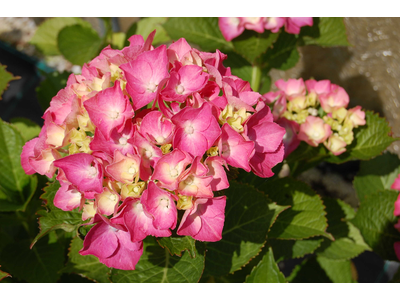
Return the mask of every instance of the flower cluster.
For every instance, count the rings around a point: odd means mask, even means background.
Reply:
[[[108,267],[133,270],[143,251],[143,239],[147,236],[168,237],[177,226],[177,235],[190,236],[199,241],[217,241],[221,239],[226,201],[226,196],[214,197],[214,192],[229,188],[226,171],[229,167],[240,168],[263,177],[273,176],[272,167],[283,160],[284,152],[283,144],[284,128],[275,123],[269,107],[260,94],[251,90],[249,83],[233,75],[222,63],[227,56],[219,51],[208,53],[193,48],[182,38],[169,46],[163,45],[155,48],[151,45],[155,31],[145,40],[137,34],[129,38],[130,45],[119,51],[106,46],[96,58],[83,66],[81,75],[71,74],[65,87],[52,100],[43,117],[45,121],[39,136],[25,144],[20,161],[27,174],[37,173],[51,177],[57,172],[56,178],[61,185],[54,198],[54,206],[67,211],[79,208],[87,224],[95,224],[85,237],[82,255],[95,254]]]
[[[393,214],[395,215],[393,216],[400,216],[400,194],[395,202]],[[398,175],[398,176],[395,180],[391,186],[391,189],[394,189],[400,191],[400,175]],[[400,259],[400,242],[395,242],[394,245],[394,250],[399,261]],[[393,226],[400,232],[400,218],[397,223]]]
[[[287,33],[294,34],[299,34],[301,27],[306,26],[313,26],[313,17],[219,17],[219,27],[224,38],[228,41],[230,41],[238,36],[242,34],[245,29],[263,33],[265,29],[270,31],[274,33],[278,32],[280,28],[284,26]]]
[[[332,83],[328,80],[317,81],[312,79],[305,82],[301,79],[289,79],[287,82],[281,79],[275,82],[278,91],[274,92],[269,92],[263,95],[273,107],[272,111],[275,121],[287,130],[284,140],[286,152],[285,157],[299,145],[300,141],[304,141],[315,148],[322,143],[329,151],[335,155],[339,155],[346,151],[346,146],[352,143],[354,138],[353,129],[366,124],[364,113],[359,105],[351,109],[346,109],[349,102],[349,97],[345,90],[341,87]]]

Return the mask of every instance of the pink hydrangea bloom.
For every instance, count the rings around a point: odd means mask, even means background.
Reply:
[[[274,33],[278,32],[281,27],[285,26],[285,32],[292,34],[300,34],[301,27],[308,26],[313,26],[313,18],[311,17],[241,17],[220,17],[218,23],[219,27],[224,38],[228,41],[230,41],[235,38],[242,34],[245,29],[255,31],[259,33],[263,33],[265,29],[269,30]]]
[[[332,133],[331,127],[322,120],[321,118],[312,116],[308,116],[305,123],[300,125],[300,130],[298,136],[300,140],[304,141],[310,145],[316,147],[321,143],[328,139],[328,138]]]
[[[354,127],[356,127],[361,126],[366,124],[365,116],[365,112],[361,110],[361,106],[357,106],[353,108],[348,110],[347,117],[352,123]]]
[[[329,93],[321,95],[320,98],[321,107],[323,108],[325,112],[329,113],[333,111],[335,107],[336,108],[347,107],[349,102],[349,97],[345,90],[341,87],[337,85],[331,84],[331,89]]]
[[[283,137],[283,141],[285,152],[285,158],[292,152],[297,148],[301,141],[298,137],[299,128],[300,128],[299,124],[293,121],[288,120],[285,118],[281,118],[277,120],[277,124],[278,124],[284,128],[285,128],[286,133]]]
[[[65,211],[71,211],[76,208],[80,206],[82,198],[82,194],[70,184],[61,181],[61,187],[56,193],[54,197],[54,205],[59,208]]]
[[[258,112],[252,115],[246,124],[246,139],[254,142],[254,153],[250,160],[250,165],[252,170],[256,175],[264,178],[273,176],[272,167],[282,160],[284,155],[283,138],[285,134],[285,129],[273,122],[273,117],[269,107],[265,105],[263,108],[259,108]]]
[[[207,157],[204,163],[208,168],[207,176],[212,176],[213,180],[209,183],[213,191],[217,191],[225,189],[229,187],[229,182],[224,167],[228,169],[228,167],[225,160],[222,158],[218,156],[214,156],[210,157]]]
[[[140,199],[128,198],[124,201],[123,207],[119,213],[115,218],[119,220],[123,220],[123,224],[125,225],[128,230],[132,242],[142,241],[146,236],[151,235],[158,237],[167,237],[171,235],[170,229],[166,228],[159,228],[155,226],[154,221],[155,220],[152,214],[148,211],[143,203],[145,201],[147,201],[147,196],[148,190],[145,190]]]
[[[92,155],[84,153],[80,153],[60,158],[54,162],[55,167],[58,167],[63,170],[68,181],[72,183],[79,191],[84,192],[94,192],[101,193],[103,185],[103,167]]]
[[[130,241],[130,236],[126,229],[120,225],[109,222],[105,222],[103,218],[99,218],[100,220],[88,233],[85,238],[83,248],[78,252],[82,255],[88,255],[90,254],[98,257],[100,262],[111,268],[115,268],[125,270],[134,270],[136,265],[140,258],[143,252],[143,244],[141,241],[135,242]]]
[[[287,19],[286,17],[285,27],[285,31],[292,34],[299,34],[300,32],[301,27],[307,26],[311,26],[313,25],[313,21],[312,17],[288,17]]]
[[[234,167],[241,168],[250,173],[251,168],[249,164],[250,158],[252,153],[254,149],[254,141],[247,141],[228,124],[227,123],[222,126],[222,132],[221,137],[219,141],[218,146],[220,150],[220,156],[225,159],[228,164]]]
[[[210,75],[204,73],[202,67],[195,65],[186,65],[179,68],[177,72],[175,71],[170,73],[170,77],[166,86],[162,93],[165,100],[172,100],[180,102],[184,102],[188,96],[203,89],[206,84]]]
[[[198,198],[191,209],[186,211],[183,217],[177,232],[180,235],[186,235],[191,236],[197,240],[210,242],[219,241],[222,237],[222,233],[224,221],[224,214],[226,202],[226,196],[219,197],[206,199],[204,198]]]
[[[282,80],[284,79],[280,79],[275,82],[276,87],[283,92],[284,92],[288,99],[289,100],[299,96],[305,96],[306,92],[306,89],[305,84],[302,78],[298,79],[290,79],[287,81]]]
[[[211,112],[211,105],[207,103],[204,103],[201,108],[193,108],[187,107],[172,117],[171,121],[175,124],[177,128],[173,138],[173,147],[178,148],[187,152],[193,156],[202,156],[213,144],[221,133],[221,129],[217,121],[213,116]]]
[[[141,108],[154,100],[158,91],[158,86],[163,79],[167,77],[168,73],[167,65],[168,63],[165,44],[154,50],[141,53],[136,59],[128,63],[121,65],[120,67],[125,73],[127,81],[127,90],[133,100],[132,104],[134,111]]]
[[[339,155],[345,152],[347,147],[354,139],[353,129],[366,124],[365,117],[365,112],[361,110],[360,106],[355,107],[348,110],[349,97],[345,90],[341,87],[332,83],[328,80],[322,80],[318,81],[311,79],[304,82],[303,79],[290,79],[286,81],[279,79],[275,84],[279,90],[269,92],[263,95],[266,103],[271,106],[275,122],[285,125],[286,129],[293,132],[293,127],[288,122],[300,127],[300,131],[297,136],[290,145],[291,148],[286,155],[293,151],[299,144],[298,140],[303,140],[315,148],[322,143],[334,155]],[[289,147],[287,139],[284,146]]]
[[[279,17],[266,17],[264,23],[264,28],[268,30],[271,30],[271,32],[275,33],[279,31],[280,28],[284,26],[285,22],[285,18]]]
[[[237,17],[220,17],[219,20],[219,27],[221,31],[222,34],[227,41],[230,41],[241,34],[244,30],[245,29],[242,22],[241,18]]]
[[[176,196],[160,188],[152,181],[150,181],[148,186],[147,193],[143,194],[143,196],[141,200],[145,207],[148,212],[154,217],[153,224],[156,228],[162,230],[173,229],[176,227],[177,219],[177,211],[176,206],[174,200],[176,200]]]
[[[334,155],[339,155],[345,152],[346,150],[347,143],[341,137],[334,135],[332,135],[328,137],[328,138],[324,143],[324,144],[328,150],[329,149]]]
[[[44,125],[39,137],[27,142],[21,154],[21,164],[27,174],[39,173],[51,177],[57,172],[56,178],[61,185],[54,198],[54,206],[69,211],[79,208],[86,225],[94,225],[85,237],[82,255],[93,255],[109,267],[127,270],[134,269],[143,251],[142,241],[149,235],[157,237],[169,237],[175,232],[202,241],[217,241],[221,239],[225,216],[226,197],[215,197],[213,193],[230,187],[226,171],[231,167],[239,167],[265,177],[272,176],[271,168],[283,160],[282,128],[273,122],[272,114],[263,102],[265,98],[252,90],[249,83],[231,74],[231,70],[222,64],[228,56],[217,50],[214,54],[193,49],[183,38],[167,47],[163,45],[155,49],[151,44],[156,33],[152,32],[145,41],[140,35],[129,37],[130,45],[121,50],[115,50],[108,46],[95,58],[83,66],[81,75],[70,75],[67,86],[56,95],[44,115]],[[242,18],[244,28],[264,32],[264,18]],[[184,210],[182,219],[178,218],[178,210]]]
[[[115,128],[122,129],[126,121],[134,116],[134,112],[127,97],[123,95],[119,82],[116,82],[114,87],[103,90],[93,97],[85,101],[84,105],[93,123],[102,133],[106,139],[110,139],[111,130]]]
[[[181,175],[178,190],[181,195],[199,197],[212,197],[213,195],[212,189],[210,184],[213,179],[212,176],[207,176],[208,169],[200,162],[200,157],[198,156],[193,159],[191,166]]]
[[[173,151],[164,156],[159,160],[155,166],[153,176],[152,174],[152,179],[159,180],[159,185],[167,189],[172,190],[177,190],[179,182],[182,173],[185,169],[192,161],[190,155],[185,152],[178,149],[174,149]]]

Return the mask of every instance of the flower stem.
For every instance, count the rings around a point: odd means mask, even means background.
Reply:
[[[261,78],[261,73],[262,75],[261,68],[258,66],[254,66],[253,65],[252,70],[251,86],[252,90],[257,92],[259,90]]]

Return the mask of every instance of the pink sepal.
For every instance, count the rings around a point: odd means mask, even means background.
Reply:
[[[177,219],[177,211],[176,206],[174,200],[177,200],[174,195],[160,188],[151,180],[148,185],[146,196],[141,198],[141,200],[146,209],[154,218],[153,223],[154,227],[160,230],[173,229],[176,227]]]
[[[111,268],[115,268],[125,270],[134,270],[136,265],[140,258],[143,252],[143,242],[131,242],[129,232],[120,229],[111,223],[106,223],[101,217],[95,226],[91,228],[85,238],[83,248],[78,252],[82,255],[93,255],[99,258],[100,262]]]
[[[219,241],[222,237],[222,232],[224,223],[225,215],[226,196],[219,197],[206,199],[202,198],[196,199],[194,205],[191,209],[186,210],[179,227],[176,234],[183,235],[188,235],[199,241],[205,241],[212,242]]]
[[[61,168],[64,171],[65,175],[69,182],[76,186],[79,191],[84,192],[94,192],[101,193],[103,189],[103,170],[102,166],[92,155],[84,153],[78,153],[59,159],[54,162],[54,166]]]

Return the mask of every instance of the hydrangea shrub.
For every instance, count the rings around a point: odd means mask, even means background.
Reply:
[[[77,279],[75,273],[96,282],[353,282],[357,279],[352,260],[366,251],[373,251],[385,259],[398,261],[400,234],[398,227],[398,179],[400,160],[397,156],[383,151],[395,140],[385,119],[359,106],[351,108],[351,95],[332,81],[303,78],[279,79],[271,86],[270,69],[288,70],[298,62],[300,45],[348,46],[343,18],[145,18],[136,23],[125,33],[113,33],[110,19],[104,19],[107,34],[102,38],[84,21],[78,18],[55,18],[44,22],[39,28],[33,41],[46,55],[61,54],[74,64],[83,65],[80,74],[52,74],[39,86],[38,95],[45,111],[43,128],[21,119],[0,123],[0,213],[3,227],[0,233],[0,279],[5,281],[52,282]],[[343,200],[320,195],[296,176],[322,162],[339,164],[359,160],[360,169],[353,183],[360,204],[357,211]],[[302,261],[290,275],[280,262],[301,257]],[[52,28],[57,28],[57,35],[46,34]]]

